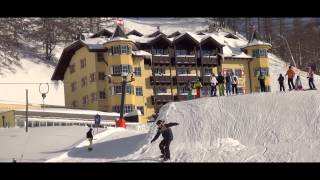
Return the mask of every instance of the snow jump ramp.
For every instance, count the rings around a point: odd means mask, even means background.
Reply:
[[[158,119],[163,119],[167,122],[179,122],[179,126],[172,127],[174,139],[170,145],[172,162],[316,162],[320,161],[320,95],[319,91],[312,91],[298,92],[297,91],[282,93],[278,92],[270,93],[256,93],[252,94],[227,97],[220,97],[214,98],[210,97],[187,101],[167,103],[160,111]],[[161,137],[153,144],[149,143],[156,130],[155,125],[152,125],[149,135],[143,140],[147,143],[135,153],[127,157],[128,160],[141,159],[155,156],[161,154],[158,147]]]

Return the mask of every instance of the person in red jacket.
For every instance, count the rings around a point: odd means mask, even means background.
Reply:
[[[295,75],[295,73],[292,68],[292,66],[289,66],[289,68],[286,74],[284,75],[287,76],[288,76],[288,82],[289,90],[295,89],[295,86],[293,82],[293,79]]]

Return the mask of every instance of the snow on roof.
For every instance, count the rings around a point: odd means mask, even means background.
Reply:
[[[148,52],[141,50],[137,50],[139,51],[132,51],[132,54],[136,56],[141,56],[149,58],[153,57],[151,56],[153,55]]]
[[[271,44],[258,40],[255,39],[249,43],[248,44],[247,46],[261,45],[265,45],[272,46]]]
[[[96,38],[88,38],[84,40],[79,40],[81,41],[88,46],[89,49],[104,49],[104,48],[103,44],[107,41],[106,40],[105,38],[98,37]]]
[[[147,43],[154,39],[156,37],[148,37],[144,36],[140,37],[133,35],[129,35],[128,38],[136,42],[143,43]]]
[[[106,112],[91,110],[72,109],[65,108],[46,108],[42,109],[31,109],[28,111],[38,112],[36,111],[43,112],[59,113],[72,114],[80,114],[93,115],[100,114],[98,115],[115,116],[119,116],[119,113],[111,112]]]
[[[110,38],[106,41],[108,42],[119,41],[127,41],[136,42],[132,40],[127,38],[121,37],[113,37],[115,38]]]

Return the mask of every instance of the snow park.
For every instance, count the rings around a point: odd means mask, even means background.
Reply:
[[[152,163],[191,162],[320,162],[320,94],[318,89],[320,85],[319,48],[319,18],[281,18],[281,24],[277,18],[0,18],[0,24],[8,34],[0,33],[0,41],[4,42],[0,47],[0,162],[41,162],[45,163],[66,162]],[[297,38],[296,32],[300,34],[302,38]]]

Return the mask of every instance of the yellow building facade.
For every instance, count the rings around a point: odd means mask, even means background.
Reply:
[[[240,93],[244,93],[259,92],[259,84],[257,78],[257,72],[263,71],[267,77],[266,82],[267,88],[271,84],[268,71],[269,67],[268,58],[264,53],[270,49],[272,45],[264,44],[250,44],[242,49],[247,56],[223,56],[223,45],[211,37],[204,38],[200,41],[187,33],[178,35],[170,40],[162,33],[158,31],[150,35],[132,40],[132,34],[128,38],[124,33],[122,28],[118,26],[114,34],[106,38],[95,37],[77,41],[65,48],[61,56],[57,67],[52,77],[52,80],[64,80],[66,108],[76,108],[98,110],[110,112],[120,112],[121,98],[121,85],[123,73],[128,74],[127,80],[130,80],[132,74],[134,74],[134,81],[127,84],[124,108],[124,114],[139,109],[142,115],[139,119],[139,123],[145,123],[165,104],[172,101],[187,100],[186,85],[188,81],[194,82],[199,77],[203,85],[202,92],[202,96],[210,96],[210,76],[212,72],[216,74],[220,73],[225,74],[233,71],[239,78],[238,89]]]

